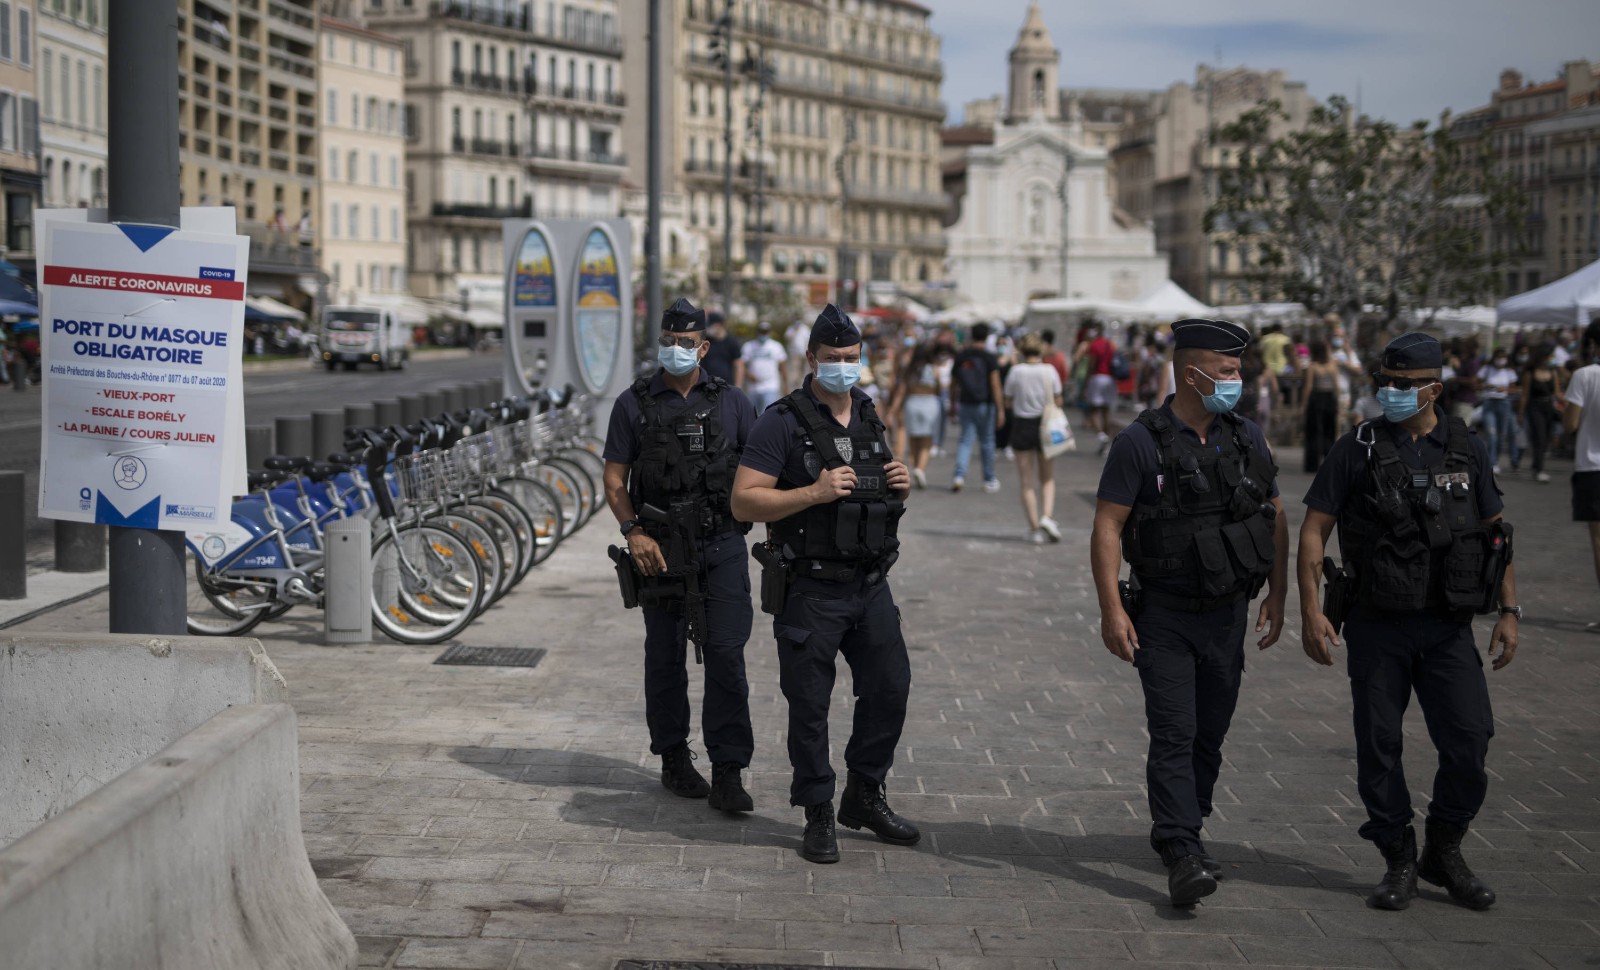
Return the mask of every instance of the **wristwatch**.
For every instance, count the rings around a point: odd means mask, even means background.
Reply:
[[[1500,615],[1512,615],[1521,620],[1523,616],[1523,608],[1519,605],[1510,606],[1502,605],[1499,608]]]
[[[630,519],[623,521],[620,525],[621,534],[625,537],[629,535],[634,529],[638,528],[640,524],[637,519],[630,518]]]

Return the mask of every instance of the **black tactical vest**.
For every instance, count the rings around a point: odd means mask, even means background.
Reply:
[[[639,406],[639,427],[640,455],[631,467],[629,493],[636,511],[646,503],[665,510],[677,501],[703,499],[706,518],[704,535],[711,536],[735,526],[730,507],[732,481],[740,458],[739,449],[727,440],[722,429],[720,399],[727,386],[720,378],[710,377],[702,386],[703,399],[669,415],[649,389],[651,378],[641,378],[631,387]],[[650,522],[642,522],[648,532],[654,527]]]
[[[1124,557],[1148,590],[1155,579],[1160,590],[1183,589],[1191,611],[1203,611],[1244,595],[1253,598],[1269,576],[1275,556],[1274,535],[1276,509],[1270,501],[1277,470],[1270,457],[1254,447],[1240,418],[1230,413],[1221,416],[1226,433],[1202,444],[1179,433],[1164,410],[1145,410],[1138,419],[1155,441],[1161,477],[1160,498],[1154,505],[1136,504],[1122,534]]]
[[[846,431],[822,414],[814,398],[801,388],[773,405],[795,415],[799,423],[808,470],[849,466],[856,471],[857,486],[852,494],[830,503],[816,505],[772,524],[773,543],[793,557],[797,575],[829,579],[848,571],[839,567],[880,567],[898,551],[897,525],[904,512],[904,503],[887,489],[885,466],[893,459],[885,441],[885,428],[869,398],[860,400],[860,419],[855,430]]]
[[[1339,519],[1341,556],[1345,570],[1355,577],[1356,607],[1368,612],[1389,613],[1427,610],[1463,618],[1492,609],[1498,590],[1504,529],[1485,527],[1480,519],[1474,489],[1487,486],[1473,457],[1468,428],[1460,418],[1448,417],[1448,438],[1442,462],[1427,469],[1415,469],[1400,459],[1388,421],[1381,418],[1358,426],[1355,440],[1367,449],[1369,473],[1361,489],[1352,495]]]

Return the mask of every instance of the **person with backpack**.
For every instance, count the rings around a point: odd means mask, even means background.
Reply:
[[[986,491],[992,493],[999,491],[1000,485],[995,472],[996,432],[1005,422],[1005,413],[999,407],[1002,397],[1000,367],[997,358],[985,348],[990,330],[987,324],[979,323],[972,328],[968,345],[955,356],[951,386],[952,403],[958,415],[961,429],[951,490],[959,492],[963,487],[974,440],[979,441]]]
[[[1087,381],[1084,394],[1084,404],[1088,426],[1096,432],[1098,444],[1097,454],[1104,454],[1110,442],[1109,427],[1110,411],[1118,399],[1117,383],[1119,379],[1125,379],[1130,370],[1127,359],[1104,334],[1104,328],[1100,323],[1090,325],[1085,339],[1074,354],[1075,358],[1087,361]],[[1114,372],[1114,361],[1119,357],[1123,377],[1118,379]]]

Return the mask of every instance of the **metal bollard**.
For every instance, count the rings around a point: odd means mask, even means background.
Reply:
[[[444,411],[453,414],[468,407],[464,385],[454,385],[444,389],[443,393],[445,398]]]
[[[446,400],[443,392],[437,390],[425,392],[422,396],[424,407],[424,413],[421,419],[432,419],[442,414],[446,409]]]
[[[369,427],[377,424],[375,404],[356,404],[345,406],[344,411],[346,429],[354,428]]]
[[[308,415],[275,418],[275,444],[278,454],[293,457],[306,457],[314,454],[313,419]]]
[[[83,573],[103,571],[107,568],[106,550],[107,536],[105,526],[57,519],[54,523],[55,557],[55,571],[67,573]]]
[[[251,469],[260,469],[264,458],[275,453],[274,448],[274,428],[268,424],[263,426],[250,426],[246,428],[246,451],[247,467]]]
[[[336,520],[325,529],[325,579],[324,642],[328,644],[364,644],[372,641],[371,594],[371,526],[368,519],[357,517]]]
[[[386,427],[398,424],[403,420],[403,414],[401,401],[397,399],[385,399],[373,402],[374,412],[374,418],[373,423],[381,427]]]
[[[343,435],[345,424],[345,412],[341,409],[320,409],[312,412],[313,430],[313,447],[309,454],[322,462],[329,454],[343,451]]]
[[[25,477],[23,471],[0,471],[0,599],[24,599],[27,594],[26,544],[25,530],[26,512],[24,481]]]
[[[422,420],[427,413],[425,396],[419,394],[401,395],[399,399],[400,415],[399,423],[409,425]]]

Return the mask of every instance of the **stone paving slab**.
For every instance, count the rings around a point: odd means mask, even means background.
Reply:
[[[1519,577],[1529,615],[1516,663],[1489,676],[1496,717],[1490,798],[1469,840],[1470,860],[1501,895],[1493,911],[1470,914],[1429,886],[1406,914],[1374,913],[1361,900],[1380,873],[1378,854],[1360,839],[1347,680],[1304,659],[1295,624],[1272,651],[1251,654],[1207,839],[1226,871],[1220,891],[1189,912],[1165,904],[1165,874],[1147,845],[1142,698],[1136,674],[1102,648],[1086,549],[1098,463],[1088,454],[1059,459],[1061,545],[1025,545],[1012,466],[1001,465],[1002,493],[928,491],[914,494],[894,586],[905,619],[914,675],[909,717],[889,789],[895,807],[924,825],[924,842],[905,850],[841,829],[841,863],[814,867],[796,854],[802,816],[787,805],[784,715],[769,624],[760,616],[747,654],[757,749],[749,780],[759,811],[730,819],[661,789],[643,721],[639,616],[619,609],[604,549],[612,533],[600,520],[571,541],[463,637],[471,645],[544,647],[550,654],[536,670],[433,667],[439,647],[318,647],[319,618],[293,615],[258,631],[289,683],[300,721],[305,839],[327,895],[360,938],[363,967],[611,970],[619,960],[688,960],[938,970],[1082,970],[1149,964],[1167,967],[1575,968],[1600,966],[1600,639],[1582,631],[1600,612],[1584,536],[1566,522],[1566,486],[1507,480],[1508,517],[1518,525]],[[1408,718],[1406,768],[1414,790],[1426,792],[1432,768],[1425,730],[1415,709]],[[24,626],[103,625],[103,596]],[[849,680],[841,673],[832,723],[836,761],[849,727]],[[1294,526],[1306,478],[1286,474]]]

